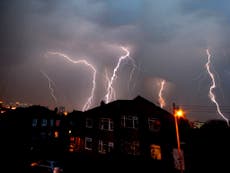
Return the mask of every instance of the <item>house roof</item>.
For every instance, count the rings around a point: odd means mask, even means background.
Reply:
[[[139,112],[147,114],[153,112],[156,114],[169,116],[170,114],[170,113],[163,109],[155,105],[155,104],[139,95],[132,100],[116,100],[106,104],[104,101],[101,101],[101,102],[100,106],[94,108],[87,111],[86,112],[87,115],[103,114],[110,113],[116,114],[117,113],[124,113],[128,112],[139,113]]]

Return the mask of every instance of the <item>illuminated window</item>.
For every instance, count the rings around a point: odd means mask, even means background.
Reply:
[[[102,154],[104,154],[108,153],[112,151],[114,147],[114,143],[112,142],[107,142],[100,140],[99,141],[98,148],[98,152]]]
[[[88,137],[85,137],[85,149],[88,150],[92,150],[92,146],[93,142],[92,144],[92,138]]]
[[[75,139],[72,135],[70,138],[71,143],[72,141],[73,143]]]
[[[77,151],[81,151],[83,148],[84,144],[84,140],[83,140],[79,137],[75,137],[71,136],[70,139],[69,151],[72,152]]]
[[[79,137],[76,137],[75,139],[75,143],[76,149],[75,147],[76,151],[78,151],[82,150],[83,142],[82,144],[83,140]]]
[[[75,150],[75,137],[71,136],[70,138],[69,151],[70,152],[74,152]]]
[[[110,118],[101,118],[99,123],[99,127],[102,131],[103,130],[113,131],[114,127],[113,120]]]
[[[59,132],[57,131],[54,132],[54,137],[57,138],[59,137]]]
[[[36,127],[37,125],[38,119],[33,119],[32,122],[32,127]]]
[[[121,126],[125,128],[138,128],[138,117],[136,116],[129,116],[125,115],[121,117]]]
[[[161,124],[159,119],[153,118],[148,118],[148,123],[150,131],[159,132],[160,130],[160,128]]]
[[[42,127],[46,127],[47,125],[47,119],[42,119],[41,124]]]
[[[151,152],[151,156],[153,159],[160,160],[162,159],[161,153],[161,149],[159,145],[152,144],[150,147]]]
[[[91,118],[86,118],[86,128],[93,128],[93,119]]]

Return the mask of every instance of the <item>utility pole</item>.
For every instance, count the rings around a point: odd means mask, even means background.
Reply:
[[[177,109],[175,103],[173,103],[173,114],[175,122],[176,135],[177,141],[177,147],[179,159],[179,168],[181,173],[183,173],[183,158],[181,150],[180,142],[180,138],[178,124],[178,118],[183,117],[184,115],[184,114],[183,110],[178,108],[177,106]]]

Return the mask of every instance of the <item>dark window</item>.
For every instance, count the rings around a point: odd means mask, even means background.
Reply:
[[[148,123],[150,131],[157,132],[161,131],[160,130],[161,124],[159,119],[153,118],[148,118]]]
[[[93,128],[93,122],[92,118],[86,118],[86,128]]]
[[[129,116],[125,115],[121,117],[121,126],[125,128],[138,128],[138,117],[136,116]]]
[[[92,138],[88,137],[85,137],[85,149],[88,150],[92,150]]]
[[[99,127],[102,131],[103,130],[113,131],[114,126],[113,125],[113,120],[110,118],[101,118],[99,123]]]
[[[113,142],[106,142],[102,140],[99,140],[98,147],[98,151],[99,153],[104,154],[111,152],[113,150],[114,144]]]

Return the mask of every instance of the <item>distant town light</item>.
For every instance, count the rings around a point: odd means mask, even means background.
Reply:
[[[38,166],[38,163],[36,162],[32,162],[30,165],[31,167]]]
[[[11,107],[12,110],[14,110],[18,107],[12,106],[14,107]]]

